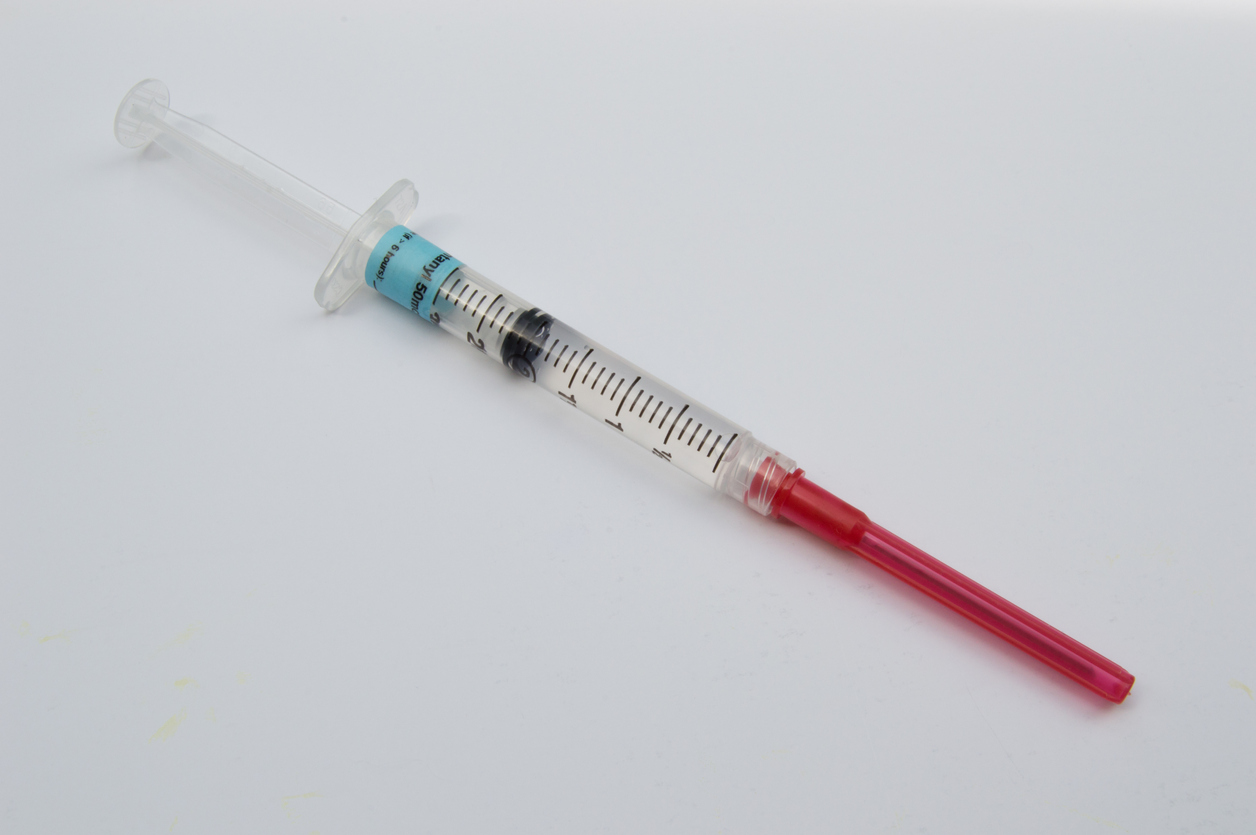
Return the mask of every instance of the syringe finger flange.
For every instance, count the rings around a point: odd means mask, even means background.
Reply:
[[[339,308],[364,284],[364,274],[367,261],[375,245],[389,229],[408,222],[418,202],[418,192],[411,181],[403,179],[391,186],[350,228],[316,283],[314,294],[317,302],[325,309],[330,311]]]

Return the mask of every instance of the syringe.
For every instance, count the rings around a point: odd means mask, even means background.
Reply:
[[[488,279],[405,226],[417,204],[417,192],[407,179],[397,182],[361,216],[199,122],[170,110],[168,88],[152,78],[130,89],[115,116],[114,134],[125,147],[140,148],[152,142],[335,253],[315,286],[315,300],[327,310],[335,310],[365,283],[603,424],[610,431],[634,441],[664,463],[682,469],[706,485],[769,517],[787,519],[833,544],[851,550],[1109,700],[1120,703],[1130,691],[1135,678],[1119,666],[870,521],[867,515],[809,481],[794,461],[755,438],[747,430],[707,408]]]

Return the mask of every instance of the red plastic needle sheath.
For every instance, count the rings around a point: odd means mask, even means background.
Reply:
[[[796,470],[784,478],[772,504],[774,517],[786,519],[831,543],[854,552],[939,601],[1107,699],[1119,703],[1126,699],[1135,678],[1121,667],[910,544],[871,521],[862,512],[802,477],[802,470]]]

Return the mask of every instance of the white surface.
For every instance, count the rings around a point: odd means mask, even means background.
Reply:
[[[1242,832],[1256,827],[1256,565],[1256,282],[1256,20],[1239,6],[1085,5],[778,7],[705,3],[478,5],[390,4],[0,6],[0,157],[6,285],[0,381],[0,829],[6,833],[311,832]],[[165,160],[124,150],[111,136],[113,109],[130,84],[151,74],[169,83],[174,104],[359,210],[403,175],[420,185],[419,230],[477,268],[793,454],[814,478],[902,535],[1129,668],[1139,679],[1127,704],[1113,708],[865,564],[711,493],[378,296],[362,296],[328,316],[310,298],[324,255]]]

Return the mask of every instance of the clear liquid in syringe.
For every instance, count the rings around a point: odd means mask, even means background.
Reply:
[[[746,431],[546,313],[515,296],[468,267],[460,266],[440,286],[430,304],[429,320],[577,408],[713,488],[719,469]]]

